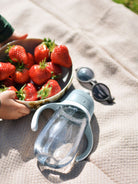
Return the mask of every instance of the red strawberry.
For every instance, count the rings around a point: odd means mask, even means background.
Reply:
[[[10,76],[6,79],[1,82],[7,87],[16,85],[15,84],[14,79],[13,80],[13,75]]]
[[[11,75],[15,73],[15,68],[16,70],[15,66],[8,62],[9,63],[6,63],[0,62],[0,80],[5,80],[6,79]]]
[[[38,98],[39,96],[41,100],[42,99],[48,98],[55,95],[59,92],[61,91],[61,87],[60,86],[56,80],[51,79],[49,80],[48,80],[46,84],[44,84],[40,90],[38,92]]]
[[[12,45],[14,46],[9,46],[9,48],[7,48],[6,52],[8,53],[9,57],[12,61],[18,63],[16,62],[27,64],[28,59],[27,54],[23,46],[19,45]]]
[[[51,62],[47,62],[46,67],[51,73],[51,78],[54,79],[59,79],[61,77],[62,73],[61,67],[58,65],[54,64]]]
[[[35,47],[34,54],[35,60],[38,65],[42,60],[46,59],[45,60],[47,61],[50,55],[50,51],[47,45],[48,41],[49,40],[45,39],[44,40],[42,43]]]
[[[14,81],[19,84],[24,84],[28,82],[30,78],[29,76],[29,72],[28,69],[24,69],[26,68],[22,69],[17,70],[19,69],[17,69],[14,76]]]
[[[54,49],[51,54],[51,59],[52,63],[62,65],[60,66],[66,67],[68,68],[72,66],[72,62],[69,54],[68,48],[64,45],[58,45],[60,46],[56,46]]]
[[[28,59],[27,65],[26,63],[25,66],[27,69],[30,69],[33,64],[34,66],[35,61],[34,63],[34,57],[31,53],[27,53]]]
[[[17,92],[17,90],[14,86],[10,86],[6,89],[8,90],[12,90],[16,92]]]
[[[40,62],[39,66],[38,64],[32,66],[29,71],[29,75],[32,80],[35,84],[40,85],[44,84],[49,78],[50,80],[51,75],[50,71],[46,68],[46,64],[43,60],[43,62]]]
[[[17,96],[19,100],[32,101],[36,101],[37,99],[37,91],[35,87],[32,83],[26,83],[28,84],[24,86],[17,92]]]

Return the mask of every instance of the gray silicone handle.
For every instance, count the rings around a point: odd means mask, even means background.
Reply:
[[[37,131],[38,127],[38,123],[39,117],[42,111],[46,109],[53,109],[54,111],[61,105],[57,103],[49,103],[51,104],[47,104],[42,106],[35,111],[37,112],[35,112],[31,122],[31,127],[32,131]]]
[[[88,143],[86,150],[80,155],[76,157],[76,162],[82,161],[83,160],[88,157],[92,150],[93,146],[93,134],[91,128],[90,123],[88,123],[85,131],[85,135],[87,139]]]

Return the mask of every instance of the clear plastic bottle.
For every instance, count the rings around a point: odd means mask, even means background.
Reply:
[[[94,104],[93,100],[89,94],[81,90],[76,89],[71,92],[64,100],[58,103],[49,103],[42,106],[36,110],[32,119],[31,126],[32,131],[37,131],[38,127],[39,118],[43,110],[51,108],[55,111],[43,129],[38,136],[35,142],[34,147],[34,152],[37,158],[39,163],[40,163],[44,166],[48,166],[55,169],[61,168],[68,165],[70,163],[78,162],[84,160],[90,153],[92,149],[93,145],[93,135],[90,123],[90,121],[94,111]],[[79,150],[79,145],[82,140],[84,133],[88,143],[86,149],[81,154],[77,154]]]
[[[62,106],[56,111],[55,112],[46,125],[39,135],[35,143],[35,148],[34,146],[35,154],[38,160],[42,165],[46,165],[55,168],[60,168],[65,166],[71,162],[77,153],[80,142],[85,130],[86,126],[88,122],[88,117],[87,119],[86,113],[77,107],[76,107],[69,105],[64,105],[66,106]]]

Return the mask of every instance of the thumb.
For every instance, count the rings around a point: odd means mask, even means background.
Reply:
[[[15,35],[16,39],[20,40],[25,39],[27,38],[28,34],[23,34],[25,35]]]
[[[26,39],[28,35],[29,34],[26,34],[19,36],[18,39]]]
[[[7,91],[4,92],[7,93],[7,97],[13,99],[15,99],[16,95],[15,91],[11,90]]]

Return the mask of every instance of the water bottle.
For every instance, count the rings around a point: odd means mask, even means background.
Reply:
[[[92,118],[94,108],[94,104],[92,99],[89,94],[81,90],[74,90],[65,100],[59,103],[52,103],[41,106],[35,113],[32,119],[31,125],[31,129],[35,132],[38,128],[38,122],[41,112],[45,109],[51,108],[55,111],[51,117],[48,121],[43,129],[38,136],[35,142],[34,147],[34,153],[38,160],[42,165],[57,169],[64,167],[71,163],[74,158],[76,162],[80,161],[84,159],[88,156],[92,149],[93,145],[93,136],[90,124],[91,116]],[[81,155],[77,155],[79,146],[81,141],[84,134],[86,135],[88,141],[88,145],[85,151]]]

